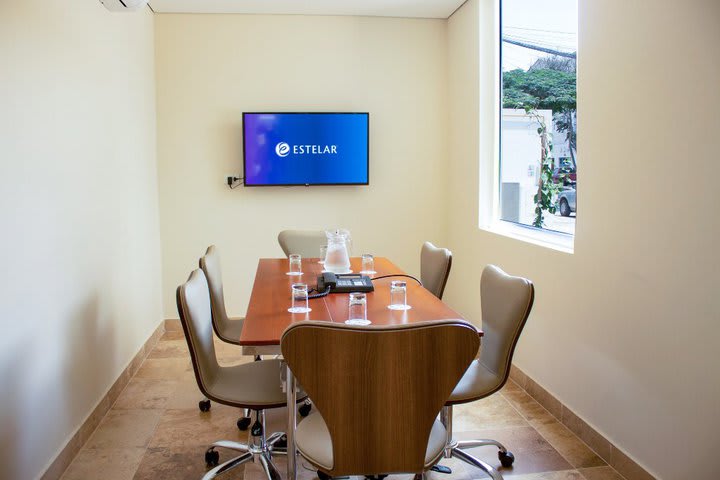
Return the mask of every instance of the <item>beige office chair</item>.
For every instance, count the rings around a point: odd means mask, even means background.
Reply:
[[[294,437],[299,453],[317,468],[321,480],[334,476],[404,473],[422,474],[442,457],[446,436],[445,428],[436,418],[451,392],[477,353],[479,337],[474,326],[459,320],[444,320],[431,322],[373,327],[360,327],[324,322],[297,322],[286,329],[281,340],[282,354],[297,380],[312,398],[317,410],[299,423]]]
[[[448,432],[445,453],[446,458],[453,456],[482,469],[495,480],[502,480],[501,474],[492,466],[463,451],[465,449],[489,445],[493,445],[499,448],[498,457],[503,467],[510,468],[514,461],[514,456],[500,443],[494,440],[471,440],[455,441],[452,436],[452,405],[470,402],[484,398],[500,390],[507,381],[515,347],[532,308],[534,297],[534,288],[532,282],[522,277],[510,276],[496,266],[488,265],[483,271],[481,278],[481,299],[483,339],[479,358],[474,360],[453,391],[441,413],[441,419]]]
[[[245,318],[239,317],[232,318],[228,317],[225,306],[222,278],[219,253],[216,246],[212,245],[208,247],[204,256],[200,258],[199,265],[205,274],[210,291],[213,327],[218,337],[225,342],[239,345],[240,336]]]
[[[225,306],[224,295],[219,253],[216,246],[212,245],[207,248],[205,255],[199,259],[199,265],[205,275],[210,291],[210,296],[212,311],[212,322],[216,335],[224,342],[238,345],[244,321],[243,317],[229,318]],[[247,430],[251,422],[250,413],[247,409],[243,416],[237,420],[237,425],[240,430]],[[298,410],[302,416],[307,416],[311,409],[311,404],[308,400]],[[199,403],[200,411],[206,411],[210,410],[210,401],[206,399]],[[261,360],[261,356],[256,356],[255,361]]]
[[[286,406],[286,395],[281,388],[281,361],[276,359],[252,362],[229,367],[219,366],[214,347],[208,284],[201,269],[194,270],[185,284],[179,286],[177,290],[177,307],[189,349],[197,383],[204,395],[216,402],[233,407],[251,409],[257,414],[252,430],[251,444],[228,441],[219,441],[212,444],[205,453],[205,460],[208,466],[215,466],[202,479],[207,480],[249,461],[259,462],[270,480],[280,480],[280,476],[274,466],[271,458],[273,453],[283,453],[274,446],[284,435],[280,431],[266,437],[264,409]],[[242,452],[242,454],[219,465],[219,454],[216,447],[221,447]]]
[[[212,245],[207,248],[204,256],[200,258],[199,265],[205,275],[209,287],[213,327],[218,338],[227,343],[238,345],[244,321],[242,317],[229,318],[225,306],[222,277],[219,253],[216,246]],[[250,413],[246,410],[243,416],[237,420],[237,425],[240,430],[247,430],[251,422]],[[205,399],[199,402],[200,411],[208,411],[211,406],[210,399]],[[260,356],[255,358],[260,361]]]
[[[282,230],[278,236],[278,241],[282,249],[286,256],[293,254],[299,254],[304,258],[315,258],[320,256],[320,247],[327,244],[327,238],[324,231],[287,230]]]
[[[449,275],[452,264],[452,254],[449,249],[435,247],[431,242],[424,242],[421,252],[421,281],[424,287],[436,296],[437,298],[442,299],[443,294]]]

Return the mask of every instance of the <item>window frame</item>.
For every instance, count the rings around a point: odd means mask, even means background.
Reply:
[[[493,177],[491,191],[483,193],[482,185],[480,189],[479,228],[485,231],[561,252],[573,254],[574,248],[575,234],[562,232],[511,221],[500,218],[501,210],[502,149],[503,131],[502,125],[503,109],[503,56],[502,52],[503,18],[503,0],[495,0],[495,8],[497,13],[493,18],[495,40],[492,46],[495,69],[494,104],[493,108],[494,126],[493,130],[494,146],[493,158],[489,161],[490,165],[483,166],[481,160],[481,169],[487,173],[492,172]],[[482,201],[490,201],[491,209],[490,215],[483,214]],[[483,115],[482,105],[479,114]]]

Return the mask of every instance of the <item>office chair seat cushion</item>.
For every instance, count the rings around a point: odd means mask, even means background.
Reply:
[[[319,412],[315,411],[297,425],[295,440],[297,448],[306,459],[322,469],[331,470],[334,464],[332,443],[329,431],[324,420]],[[437,419],[432,426],[425,457],[426,469],[436,463],[442,455],[446,439],[446,429]]]
[[[281,376],[281,360],[273,359],[245,363],[228,367],[220,367],[216,376],[205,386],[209,397],[221,403],[240,408],[269,408],[285,406],[287,398],[286,394],[282,389]],[[298,401],[303,399],[307,396],[302,392],[298,392]]]
[[[220,339],[227,343],[239,344],[240,338],[244,322],[244,317],[235,317],[233,318],[228,318],[227,322],[220,325],[216,325],[217,329],[217,334]]]
[[[448,404],[459,404],[474,401],[485,397],[497,391],[502,385],[502,378],[487,368],[476,358],[471,364],[453,391],[447,403]]]

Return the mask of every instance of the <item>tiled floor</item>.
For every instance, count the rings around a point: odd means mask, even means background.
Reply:
[[[110,411],[62,477],[63,480],[87,480],[92,479],[115,480],[200,480],[205,471],[204,452],[208,444],[219,439],[246,441],[248,434],[237,429],[238,410],[213,403],[211,410],[205,413],[198,411],[197,403],[201,396],[196,386],[185,342],[181,331],[167,331],[150,354]],[[493,438],[502,442],[515,454],[516,460],[512,469],[500,469],[505,477],[517,480],[623,480],[621,476],[517,385],[511,382],[499,393],[479,402],[455,407],[454,426],[457,438]],[[440,462],[454,469],[450,476],[432,472],[430,480],[469,480],[490,478],[483,472],[452,459]],[[264,480],[263,472],[258,465],[248,464],[220,477],[227,480]],[[216,347],[221,364],[231,364],[251,360],[241,356],[238,347],[217,342]],[[488,446],[468,452],[499,468],[496,449]],[[267,412],[268,431],[283,430],[284,413],[281,409]],[[300,469],[299,479],[310,480],[317,477],[308,466]],[[275,463],[284,476],[285,461],[280,456]],[[221,451],[221,460],[229,458],[229,453]]]

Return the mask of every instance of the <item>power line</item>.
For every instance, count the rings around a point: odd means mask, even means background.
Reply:
[[[572,35],[577,35],[577,32],[566,32],[550,30],[536,29],[520,27],[508,26],[503,26],[503,28],[508,29],[513,29],[522,30],[533,31],[551,33],[561,34]]]
[[[558,42],[563,43],[576,43],[577,39],[575,38],[564,38],[549,36],[545,34],[535,34],[519,32],[505,32],[504,35],[516,37],[521,38],[519,37],[526,38],[537,39],[541,40]]]
[[[568,58],[576,59],[577,55],[576,52],[569,53],[554,49],[543,47],[539,45],[520,41],[512,39],[507,36],[503,36],[501,41],[511,44],[534,50],[535,50],[555,55],[563,57]]]
[[[552,48],[555,47],[559,49],[562,48],[573,50],[577,47],[575,42],[568,42],[558,41],[554,39],[539,39],[535,37],[531,37],[516,35],[505,35],[506,38],[519,41]]]

